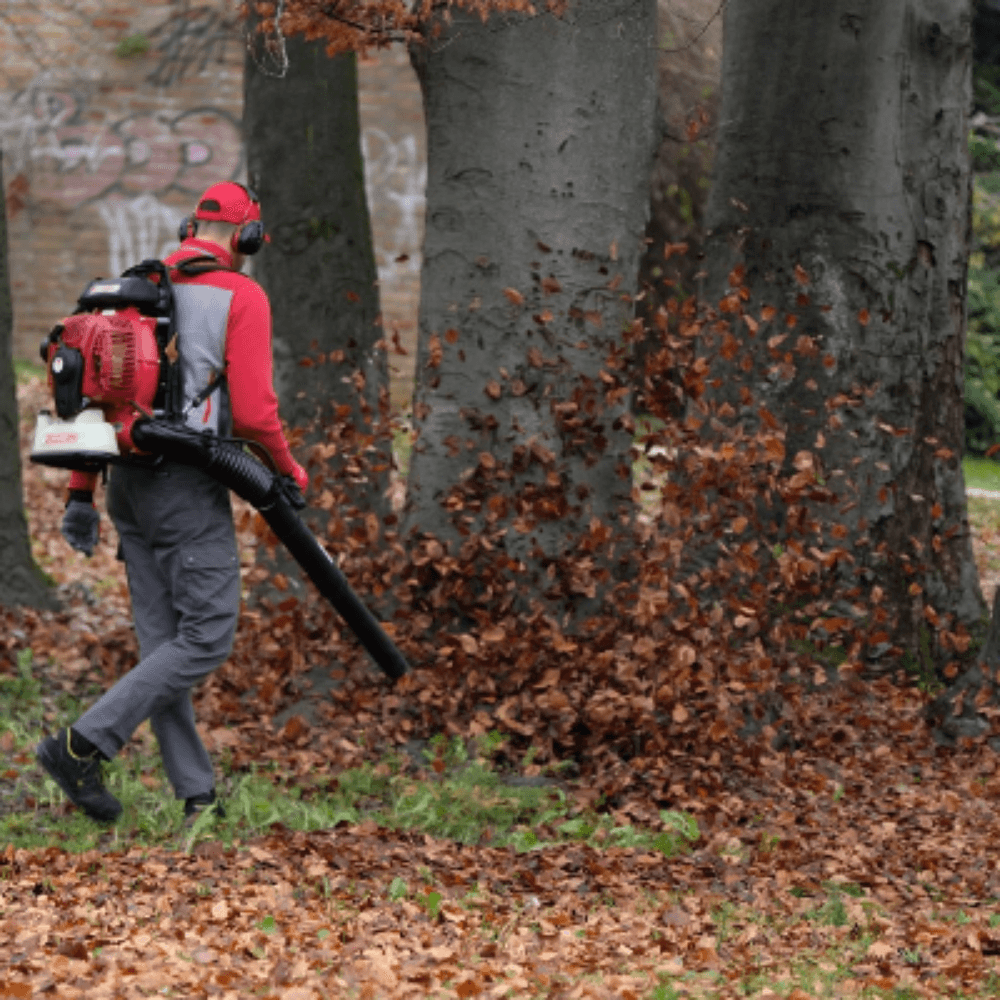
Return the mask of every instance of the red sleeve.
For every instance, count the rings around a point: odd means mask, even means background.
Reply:
[[[99,474],[74,470],[71,474],[68,488],[71,490],[85,490],[93,493],[96,489]]]
[[[232,300],[228,324],[226,345],[227,375],[234,434],[254,441],[267,448],[281,473],[290,474],[296,467],[281,426],[278,410],[278,401],[273,386],[273,371],[270,306],[264,290],[252,280],[242,281]]]

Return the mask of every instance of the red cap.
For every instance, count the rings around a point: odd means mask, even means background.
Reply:
[[[221,221],[238,225],[249,221],[260,220],[260,205],[248,189],[236,182],[223,182],[210,186],[200,198],[195,214],[195,218],[204,220]]]

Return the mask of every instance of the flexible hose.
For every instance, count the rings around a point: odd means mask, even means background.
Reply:
[[[132,428],[132,439],[137,447],[152,454],[162,454],[166,459],[199,468],[255,507],[298,563],[355,634],[383,672],[395,681],[409,670],[407,661],[371,612],[350,586],[346,578],[298,515],[287,499],[280,479],[237,445],[208,433],[200,433],[183,425],[142,418]]]

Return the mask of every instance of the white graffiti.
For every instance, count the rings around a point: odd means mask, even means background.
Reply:
[[[420,158],[414,135],[407,135],[395,142],[383,129],[368,127],[363,130],[361,139],[365,170],[365,186],[375,234],[376,256],[380,285],[387,290],[405,279],[420,275],[422,255],[423,219],[426,197],[427,166]],[[387,214],[395,220],[383,232],[379,221],[384,215],[380,210],[386,202],[392,203],[396,211]]]
[[[109,242],[109,274],[118,275],[126,268],[144,259],[165,257],[178,247],[177,231],[185,212],[160,202],[154,195],[144,194],[133,199],[111,196],[98,203],[98,210],[108,230]]]
[[[24,173],[30,184],[30,200],[35,203],[50,202],[68,211],[114,192],[127,197],[147,193],[161,195],[171,189],[193,195],[220,178],[235,177],[243,165],[243,146],[239,120],[226,109],[204,105],[179,112],[171,106],[116,116],[103,107],[94,88],[85,82],[58,88],[48,86],[48,77],[41,74],[31,87],[11,97],[0,94],[0,138],[8,178]]]

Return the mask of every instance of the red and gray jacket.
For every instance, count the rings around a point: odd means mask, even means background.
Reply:
[[[205,392],[208,386],[225,372],[223,385],[203,398],[186,416],[190,426],[248,439],[266,447],[281,474],[294,475],[304,487],[303,474],[291,454],[281,426],[273,380],[270,304],[263,289],[249,277],[232,270],[232,255],[215,243],[188,237],[164,262],[173,269],[186,260],[214,258],[223,269],[188,275],[172,269],[172,276],[186,407]],[[73,471],[69,489],[94,490],[97,475]]]

